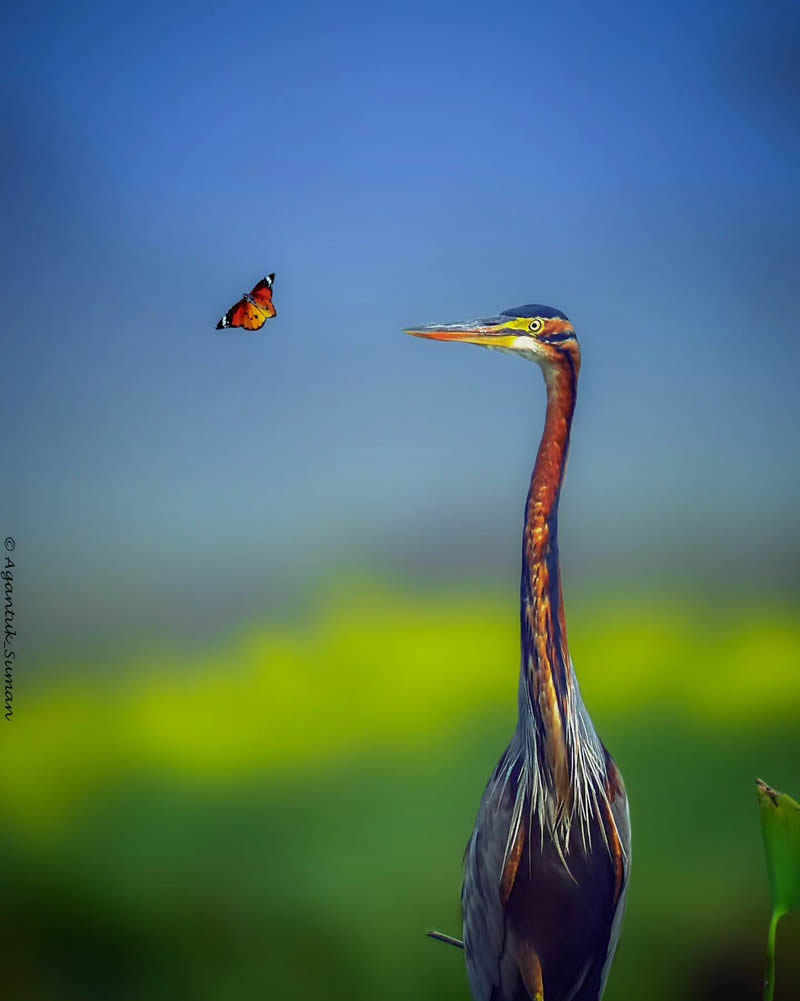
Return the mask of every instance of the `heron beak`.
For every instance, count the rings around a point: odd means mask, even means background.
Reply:
[[[509,317],[498,316],[491,318],[445,324],[433,324],[404,329],[406,333],[413,336],[442,341],[453,341],[495,347],[511,347],[521,334],[520,330],[509,329]]]

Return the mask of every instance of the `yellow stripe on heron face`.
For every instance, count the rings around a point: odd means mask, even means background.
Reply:
[[[501,329],[518,331],[530,334],[531,318],[521,317],[511,319],[503,323]]]

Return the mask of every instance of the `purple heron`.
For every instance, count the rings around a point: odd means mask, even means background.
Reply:
[[[580,348],[572,325],[563,312],[542,305],[524,305],[484,320],[417,327],[406,333],[435,340],[464,342],[499,349],[540,364],[548,393],[545,422],[525,505],[521,584],[521,658],[517,727],[485,790],[465,856],[465,874],[462,892],[463,942],[434,932],[433,936],[463,947],[471,990],[476,1001],[597,1001],[602,995],[619,936],[630,867],[630,827],[626,792],[619,770],[597,734],[582,698],[568,647],[557,541],[558,504],[565,469],[580,366]]]

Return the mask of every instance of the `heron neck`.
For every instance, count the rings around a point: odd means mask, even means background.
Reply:
[[[565,353],[544,367],[547,396],[546,418],[526,502],[522,557],[521,608],[522,670],[541,747],[556,784],[567,781],[565,734],[572,669],[568,650],[557,540],[558,503],[565,470],[577,389],[578,365],[573,356]]]

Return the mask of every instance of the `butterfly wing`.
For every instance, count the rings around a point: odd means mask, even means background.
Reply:
[[[216,329],[222,329],[234,326],[242,326],[241,321],[244,315],[244,308],[248,301],[243,297],[222,316],[216,325]]]
[[[271,273],[259,282],[253,289],[250,294],[251,299],[266,310],[270,316],[276,316],[276,311],[272,299],[272,290],[275,274]]]

